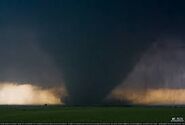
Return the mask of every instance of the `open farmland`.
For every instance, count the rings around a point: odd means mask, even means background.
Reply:
[[[185,107],[147,107],[141,106],[121,107],[119,106],[117,107],[85,107],[76,106],[78,107],[53,106],[0,106],[0,122],[170,122],[171,118],[174,117],[181,117],[185,118]]]

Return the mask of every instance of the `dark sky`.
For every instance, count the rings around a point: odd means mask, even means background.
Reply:
[[[167,33],[180,35],[184,35],[185,15],[184,2],[172,0],[0,0],[0,75],[0,81],[20,81],[37,82],[44,85],[55,85],[63,80],[69,93],[69,97],[66,103],[73,104],[100,104],[109,92],[125,78],[127,74],[137,62],[140,55],[149,46],[159,37]]]

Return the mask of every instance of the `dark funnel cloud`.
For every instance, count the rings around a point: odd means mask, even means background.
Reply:
[[[8,80],[29,81],[53,86],[58,85],[60,81],[64,82],[69,95],[66,100],[66,104],[77,105],[84,105],[103,104],[104,99],[110,91],[122,81],[133,68],[142,54],[162,32],[166,32],[170,29],[183,32],[184,12],[184,8],[182,3],[175,3],[168,1],[136,1],[123,1],[119,0],[115,1],[94,0],[90,1],[61,0],[35,0],[31,1],[17,0],[2,0],[0,6],[0,14],[1,18],[0,23],[1,31],[0,40],[0,53],[1,57],[0,68],[1,80]]]

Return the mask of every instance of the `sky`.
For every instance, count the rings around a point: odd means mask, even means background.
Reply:
[[[103,104],[106,96],[110,93],[113,88],[122,83],[133,69],[142,55],[154,42],[162,37],[174,36],[179,38],[183,37],[185,24],[185,10],[183,1],[165,0],[87,0],[0,0],[0,82],[26,82],[47,87],[65,86],[68,93],[68,97],[65,101],[66,104],[79,105],[90,105]]]

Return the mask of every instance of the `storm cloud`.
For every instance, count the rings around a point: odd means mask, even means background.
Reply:
[[[65,89],[68,96],[64,101],[66,105],[92,105],[103,104],[107,95],[118,85],[124,81],[131,78],[130,74],[135,74],[136,70],[141,68],[147,77],[145,82],[139,79],[144,77],[140,75],[134,77],[140,80],[139,86],[148,86],[147,80],[152,82],[150,85],[155,88],[170,84],[171,87],[181,86],[180,80],[182,76],[178,79],[171,77],[173,82],[179,80],[178,85],[174,86],[171,82],[162,82],[162,77],[158,76],[158,72],[163,73],[163,71],[154,70],[149,68],[152,71],[146,71],[145,64],[149,65],[154,58],[149,58],[140,65],[140,59],[145,51],[147,56],[154,55],[146,53],[153,53],[147,48],[151,46],[162,33],[171,30],[178,34],[179,32],[184,33],[184,4],[178,2],[175,4],[170,1],[163,1],[159,0],[151,1],[146,0],[142,1],[125,1],[119,0],[114,1],[94,0],[90,1],[62,0],[34,0],[30,1],[20,0],[0,0],[0,7],[0,83],[6,82],[11,83],[24,84],[28,83],[32,85],[40,86],[46,89],[57,87],[61,87]],[[173,63],[169,66],[175,67],[165,71],[168,72],[177,68],[177,70],[174,74],[181,73],[180,68],[181,64],[176,67]],[[155,58],[168,58],[168,54],[159,55]],[[168,67],[163,59],[161,66]],[[182,53],[184,52],[168,52],[171,54]],[[157,74],[152,78],[150,72]],[[155,81],[151,81],[149,78],[154,79]],[[181,61],[179,57],[176,61]],[[134,84],[133,87],[138,86]],[[133,80],[131,82],[137,82]]]

